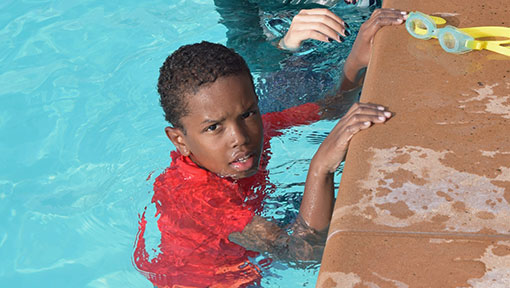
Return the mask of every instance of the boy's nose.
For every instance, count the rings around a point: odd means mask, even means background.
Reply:
[[[234,125],[231,129],[231,143],[232,147],[235,147],[246,144],[249,142],[249,138],[246,128],[241,125]]]

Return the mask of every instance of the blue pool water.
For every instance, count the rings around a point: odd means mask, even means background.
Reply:
[[[155,87],[159,68],[165,57],[181,45],[205,40],[227,44],[227,28],[219,22],[220,16],[212,0],[176,1],[53,1],[35,0],[25,1],[3,0],[0,4],[0,82],[0,156],[0,287],[152,287],[149,281],[136,271],[132,263],[133,244],[138,228],[139,214],[150,201],[152,194],[151,181],[146,180],[150,173],[159,174],[169,163],[169,151],[173,148],[163,132],[165,124]],[[279,219],[292,216],[295,211],[286,208],[298,207],[309,159],[334,123],[325,121],[309,126],[290,129],[282,136],[272,140],[272,149],[274,156],[269,167],[272,181],[280,188],[274,198],[283,197],[289,203],[275,204],[267,216]],[[312,79],[327,89],[336,83],[329,81],[337,76],[353,38],[345,44],[310,44],[288,63],[290,73],[301,78],[303,68],[294,64],[304,59],[318,57],[309,51],[333,50],[337,59],[325,68],[318,64],[312,70],[329,69],[330,80]],[[306,269],[296,269],[276,264],[274,269],[263,280],[262,287],[313,287],[317,276],[318,264]],[[282,75],[250,64],[258,81],[261,103],[270,103],[269,92],[281,93]],[[356,29],[370,11],[346,5],[342,2],[333,8]],[[264,104],[268,111],[274,104]]]

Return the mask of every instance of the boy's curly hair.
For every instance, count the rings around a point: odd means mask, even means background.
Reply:
[[[173,127],[177,127],[183,129],[180,119],[188,113],[187,107],[188,101],[185,99],[198,91],[202,85],[215,82],[220,77],[245,73],[249,76],[253,86],[253,80],[248,67],[246,63],[242,57],[234,51],[222,45],[203,41],[204,42],[182,46],[167,58],[160,69],[160,74],[158,82],[158,92],[160,95],[160,103],[165,113],[165,118]]]

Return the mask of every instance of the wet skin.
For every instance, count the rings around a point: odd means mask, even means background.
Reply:
[[[252,176],[257,172],[261,155],[263,139],[263,131],[262,120],[258,106],[258,100],[253,88],[250,78],[246,75],[219,77],[215,82],[203,85],[196,93],[187,96],[187,109],[189,113],[180,119],[185,131],[178,128],[167,127],[165,131],[169,138],[184,156],[189,156],[194,163],[203,168],[221,176],[230,177],[237,179]]]

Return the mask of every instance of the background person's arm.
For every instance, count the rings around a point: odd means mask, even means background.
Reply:
[[[261,21],[260,9],[259,5],[247,0],[214,0],[217,12],[220,14],[220,24],[224,25],[227,30],[226,33],[227,39],[226,46],[233,49],[242,56],[249,65],[252,72],[256,72],[257,67],[262,67],[266,70],[279,70],[279,62],[288,57],[285,53],[275,47],[275,45],[267,36],[264,32]]]
[[[341,18],[326,8],[317,8],[315,9],[303,9],[293,18],[289,29],[283,38],[279,41],[279,48],[289,50],[297,50],[305,40],[312,39],[324,42],[328,42],[335,41],[340,43],[344,41],[344,37],[351,35],[346,24]]]

